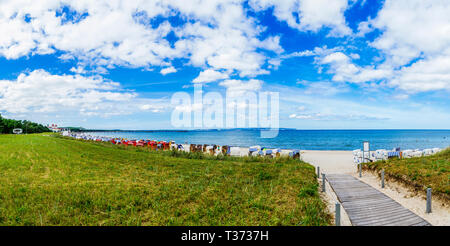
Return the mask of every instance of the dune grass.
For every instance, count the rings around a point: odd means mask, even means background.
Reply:
[[[88,142],[49,135],[0,135],[0,225],[306,225],[330,225],[331,218],[318,194],[318,185],[313,166],[297,160],[250,158],[211,157],[195,154],[185,154],[174,152],[149,151],[145,148],[114,146],[108,143]]]
[[[447,201],[450,201],[450,148],[449,148],[439,153],[434,155],[423,157],[398,159],[398,158],[370,163],[365,164],[363,167],[366,169],[378,171],[384,169],[387,178],[392,178],[403,183],[417,191],[424,193],[429,186],[433,191],[433,196],[437,196]]]

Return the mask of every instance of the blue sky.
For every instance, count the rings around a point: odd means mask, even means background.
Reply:
[[[269,91],[280,92],[280,127],[307,129],[447,129],[450,124],[450,2],[443,0],[428,1],[414,0],[377,1],[373,0],[313,0],[189,1],[70,1],[54,0],[42,2],[17,0],[0,2],[0,113],[6,117],[67,126],[82,126],[87,128],[126,129],[171,129],[171,114],[175,107],[169,103],[174,92],[193,93],[193,84],[202,84],[205,92],[235,93]]]

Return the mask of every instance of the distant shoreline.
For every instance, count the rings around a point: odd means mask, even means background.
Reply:
[[[224,129],[164,129],[142,130],[133,130],[111,129],[113,130],[105,129],[82,129],[78,131],[85,132],[177,132],[210,131],[224,131],[243,130],[247,130],[245,131],[252,130],[256,131],[263,130],[268,130],[271,128],[228,128]],[[280,128],[277,130],[282,131],[290,130],[295,131],[450,131],[450,129],[307,129],[285,128]]]

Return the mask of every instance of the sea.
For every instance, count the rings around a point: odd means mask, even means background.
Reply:
[[[163,141],[174,141],[178,143],[203,144],[210,144],[246,147],[258,145],[263,147],[272,148],[290,149],[313,150],[349,150],[362,149],[363,141],[369,141],[371,150],[382,149],[391,149],[399,147],[403,150],[408,149],[443,148],[450,147],[450,130],[313,130],[279,129],[278,137],[272,138],[260,138],[260,129],[217,129],[215,130],[159,130],[137,131],[107,131],[89,132],[88,134],[96,136],[103,136],[133,139],[147,139]]]

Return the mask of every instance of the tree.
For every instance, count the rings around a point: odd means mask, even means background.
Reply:
[[[13,133],[13,129],[18,128],[22,128],[24,133],[36,133],[49,132],[51,131],[47,127],[37,123],[25,120],[21,121],[22,120],[16,120],[3,118],[0,113],[0,133],[7,134],[11,134]]]

